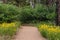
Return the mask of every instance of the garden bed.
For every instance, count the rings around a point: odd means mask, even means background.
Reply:
[[[16,33],[19,27],[20,27],[20,23],[18,22],[12,22],[10,23],[1,23],[0,26],[0,39],[3,40],[11,40]]]
[[[40,24],[38,28],[43,37],[47,38],[49,40],[60,40],[60,27],[59,26],[51,25],[44,24]]]

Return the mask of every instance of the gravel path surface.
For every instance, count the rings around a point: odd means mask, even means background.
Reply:
[[[17,33],[17,36],[16,34],[15,40],[45,40],[40,34],[37,28],[32,26],[21,26],[22,28],[21,27]]]

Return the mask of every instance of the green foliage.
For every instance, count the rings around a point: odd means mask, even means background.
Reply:
[[[6,4],[0,4],[0,22],[9,22],[17,20],[19,15],[19,11],[17,7],[12,5]]]
[[[20,21],[25,22],[30,21],[34,19],[32,11],[34,9],[27,7],[25,7],[21,9],[20,20]]]
[[[54,20],[56,15],[55,12],[55,7],[54,6],[52,7],[47,8],[46,6],[40,4],[40,5],[35,8],[37,8],[35,12],[36,13],[40,16],[39,18],[42,20]],[[38,12],[36,12],[36,11],[37,11]]]
[[[32,8],[28,6],[24,7],[21,7],[19,8],[15,6],[7,4],[0,4],[0,22],[10,22],[14,21],[19,20],[24,23],[36,22],[36,21],[40,22],[38,21],[54,21],[56,16],[55,11],[55,6],[47,8],[46,6],[41,4],[35,6],[37,7],[33,8]]]
[[[10,23],[4,23],[0,24],[0,37],[1,35],[4,36],[2,35],[6,36],[4,35],[13,36],[15,34],[17,30],[20,25],[20,23],[18,22],[12,22]]]
[[[60,40],[60,33],[59,35],[60,31],[60,26],[50,25],[43,23],[45,24],[40,24],[38,27],[39,30],[43,37],[47,38],[47,40]]]
[[[30,3],[27,2],[30,0],[7,0],[8,2],[6,3],[11,4],[22,7],[22,6],[26,6]]]
[[[41,5],[36,5],[36,6],[33,10],[32,8],[28,6],[29,7],[24,7],[21,9],[19,10],[21,10],[20,19],[21,21],[27,23],[25,22],[37,21],[54,21],[56,16],[55,11],[55,7],[54,6],[52,7],[47,8],[45,5],[39,4]]]

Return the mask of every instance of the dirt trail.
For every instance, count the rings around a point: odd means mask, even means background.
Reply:
[[[45,40],[40,34],[37,28],[36,27],[28,26],[21,26],[22,28],[18,31],[16,36],[15,39],[16,40]]]

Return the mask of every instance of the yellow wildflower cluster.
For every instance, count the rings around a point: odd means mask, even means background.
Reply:
[[[39,29],[43,30],[42,29],[46,30],[50,32],[50,31],[55,32],[60,32],[60,30],[58,26],[55,26],[43,24],[39,26]]]
[[[16,23],[14,22],[10,23],[4,23],[0,24],[0,27],[5,27],[3,28],[11,27],[15,27],[16,25]]]
[[[48,38],[48,40],[60,40],[60,27],[58,26],[53,25],[41,24],[41,26],[40,24],[38,28],[39,30],[42,34],[43,36]]]
[[[11,36],[16,33],[18,26],[21,26],[19,24],[21,23],[18,22],[13,22],[9,23],[4,23],[0,24],[0,35],[10,35]]]

